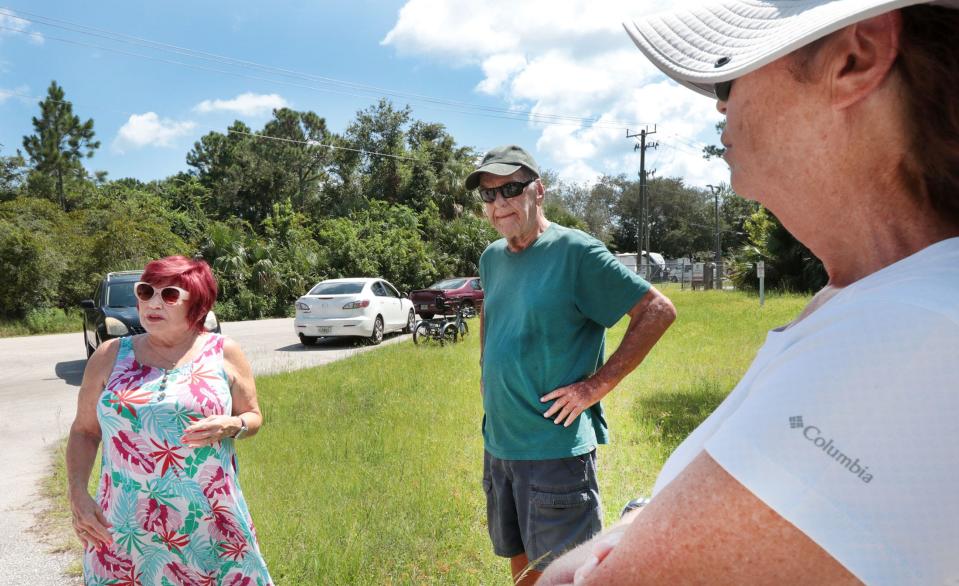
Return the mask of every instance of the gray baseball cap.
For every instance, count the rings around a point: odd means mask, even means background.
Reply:
[[[538,177],[540,175],[537,164],[531,155],[521,147],[514,145],[503,145],[490,150],[485,155],[479,167],[466,178],[465,185],[468,190],[476,189],[479,185],[479,178],[482,173],[489,173],[500,176],[510,175],[522,167],[526,168]]]

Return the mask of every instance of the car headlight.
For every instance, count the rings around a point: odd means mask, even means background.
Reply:
[[[295,304],[296,309],[305,312],[310,312],[310,306],[304,302],[298,301]]]
[[[123,336],[129,333],[128,327],[120,320],[112,317],[106,317],[105,320],[106,333],[110,336]]]
[[[218,325],[218,321],[213,311],[211,309],[207,314],[203,325],[204,329],[211,332],[216,329]]]
[[[350,302],[344,305],[342,309],[356,309],[368,307],[370,303],[368,299],[364,299],[362,300],[358,300]]]

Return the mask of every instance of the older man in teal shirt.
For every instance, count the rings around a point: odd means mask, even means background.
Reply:
[[[482,382],[484,410],[484,482],[489,530],[495,554],[510,558],[514,582],[531,585],[552,559],[601,531],[601,511],[596,471],[596,445],[608,442],[608,431],[600,400],[640,363],[676,317],[671,301],[622,265],[595,237],[549,222],[543,214],[545,192],[535,160],[522,147],[507,145],[491,150],[466,181],[467,189],[479,189],[487,217],[503,238],[491,244],[480,258],[480,274],[486,291],[482,315]],[[604,365],[605,330],[628,314],[631,320],[621,344]]]

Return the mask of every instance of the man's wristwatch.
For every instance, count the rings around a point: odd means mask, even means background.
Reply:
[[[238,416],[241,422],[241,426],[239,430],[235,434],[233,437],[234,439],[238,440],[248,433],[249,429],[245,421],[242,416]]]
[[[641,508],[648,504],[651,500],[648,498],[637,498],[633,499],[626,503],[621,513],[621,518],[630,512]]]

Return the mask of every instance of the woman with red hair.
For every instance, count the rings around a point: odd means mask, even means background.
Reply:
[[[148,264],[135,288],[140,318],[146,333],[108,341],[100,346],[87,363],[78,399],[77,414],[70,431],[66,459],[74,528],[85,549],[83,561],[85,583],[174,584],[271,584],[270,576],[260,553],[252,520],[239,484],[234,440],[254,435],[262,424],[251,366],[235,341],[204,330],[203,323],[218,294],[216,282],[206,262],[174,255]],[[102,440],[102,471],[96,501],[86,492],[93,462]]]

